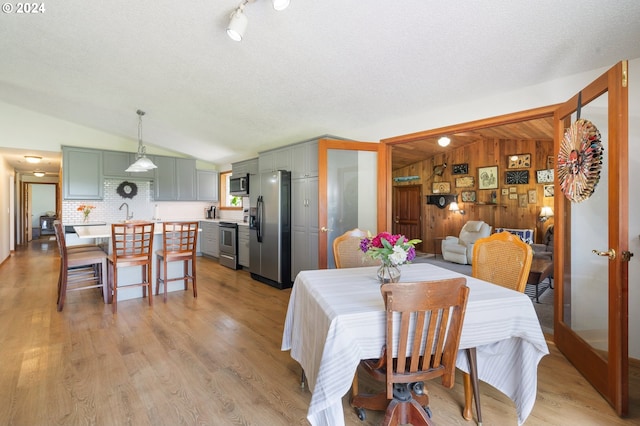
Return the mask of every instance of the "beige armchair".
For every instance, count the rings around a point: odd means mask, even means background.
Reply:
[[[489,237],[491,233],[492,227],[483,221],[468,221],[462,228],[458,237],[448,236],[442,241],[441,251],[444,260],[461,264],[472,264],[473,252],[473,245],[477,239]]]

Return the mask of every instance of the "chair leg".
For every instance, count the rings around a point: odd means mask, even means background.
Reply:
[[[156,257],[156,287],[155,294],[158,295],[159,293],[159,288],[161,279],[161,263],[162,257],[158,254]]]
[[[109,261],[109,267],[110,285],[113,294],[112,297],[112,309],[114,314],[118,313],[117,312],[117,271],[113,263]]]
[[[59,288],[59,292],[57,304],[57,311],[60,312],[63,310],[64,303],[66,298],[66,294],[68,278],[68,271],[66,270],[63,271],[63,265],[61,265],[60,281]]]
[[[143,285],[143,293],[148,289],[149,306],[152,306],[153,302],[153,293],[152,268],[152,263],[150,262],[143,266],[143,271],[146,276],[144,280],[145,285]]]
[[[164,274],[163,285],[163,300],[165,304],[167,302],[168,282],[169,284],[168,273],[168,262],[167,260],[163,258],[163,270]]]
[[[480,426],[482,425],[482,421],[479,386],[478,383],[476,348],[466,348],[469,365],[469,374],[464,373],[463,375],[465,394],[465,406],[463,416],[466,420],[471,420],[472,416],[471,409],[471,387],[472,389],[475,402],[478,424]]]
[[[197,296],[197,286],[196,279],[197,281],[196,270],[196,259],[195,255],[194,255],[191,260],[191,277],[194,296],[195,299]]]

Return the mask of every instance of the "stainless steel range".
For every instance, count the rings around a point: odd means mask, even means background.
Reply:
[[[220,251],[219,258],[219,263],[224,266],[234,269],[238,269],[237,254],[237,223],[229,222],[219,222],[219,233],[220,231],[219,246]]]

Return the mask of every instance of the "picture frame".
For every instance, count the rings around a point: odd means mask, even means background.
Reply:
[[[517,191],[517,187],[513,186],[515,187],[509,187],[509,192],[512,193],[518,192]]]
[[[450,182],[434,182],[432,185],[432,193],[437,194],[449,194],[450,192]]]
[[[501,191],[501,195],[508,195],[509,193],[509,189],[507,188],[502,188]]]
[[[457,175],[468,174],[468,163],[462,163],[458,164],[453,164],[452,169],[452,173],[453,175]]]
[[[544,185],[543,187],[543,191],[544,197],[553,197],[554,195],[554,185]]]
[[[483,189],[498,189],[498,166],[486,166],[484,167],[478,167],[478,188],[482,190]]]
[[[547,159],[547,169],[555,169],[555,160],[554,156],[548,156]]]
[[[476,191],[462,191],[461,194],[461,201],[464,202],[470,202],[475,203],[477,199],[476,196]]]
[[[531,154],[514,154],[507,156],[507,169],[522,168],[527,168],[531,167]]]
[[[529,189],[527,195],[528,193],[528,203],[531,204],[536,204],[537,202],[537,191],[534,189]]]
[[[544,170],[536,170],[536,182],[539,183],[553,183],[554,179],[554,169],[546,169]]]
[[[518,198],[518,194],[516,193],[510,193],[509,195],[509,199],[512,200],[517,200]]]
[[[475,185],[475,178],[472,176],[465,176],[463,177],[459,177],[455,179],[455,187],[458,188],[473,188]]]
[[[526,208],[527,206],[527,202],[528,198],[527,194],[523,193],[524,194],[518,194],[518,203],[519,207]]]
[[[529,170],[517,170],[515,171],[507,171],[505,175],[505,183],[508,185],[529,184]]]

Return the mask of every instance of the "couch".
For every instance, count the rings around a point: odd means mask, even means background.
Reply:
[[[473,255],[473,246],[476,240],[490,236],[492,227],[483,221],[468,221],[462,228],[458,237],[448,236],[442,241],[441,252],[444,260],[461,264],[471,264]]]

